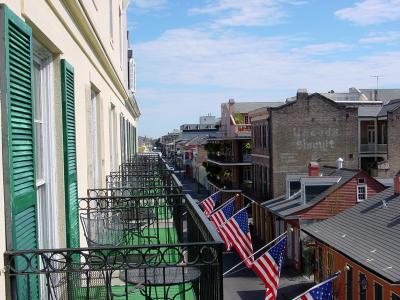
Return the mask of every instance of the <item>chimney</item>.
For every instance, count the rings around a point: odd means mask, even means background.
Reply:
[[[308,176],[320,176],[320,167],[318,163],[319,162],[310,162],[308,168]]]
[[[394,192],[397,196],[398,195],[400,194],[400,171],[395,175],[394,180]]]
[[[297,92],[297,100],[304,100],[308,97],[308,93],[307,89],[298,89]]]
[[[337,165],[337,169],[342,169],[343,168],[343,164],[344,160],[340,157],[336,160]]]

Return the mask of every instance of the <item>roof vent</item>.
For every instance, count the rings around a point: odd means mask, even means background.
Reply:
[[[387,208],[387,202],[383,199],[381,200],[382,204],[382,208]]]
[[[343,168],[343,164],[344,160],[340,157],[336,160],[337,165],[337,169],[342,169]]]

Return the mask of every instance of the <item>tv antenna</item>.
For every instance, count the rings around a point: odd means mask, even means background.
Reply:
[[[374,75],[370,77],[376,78],[376,94],[375,101],[378,101],[378,97],[379,85],[379,78],[380,78],[384,77],[380,75]]]

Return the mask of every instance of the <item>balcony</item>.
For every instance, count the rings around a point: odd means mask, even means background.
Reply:
[[[252,129],[251,124],[239,124],[235,125],[235,133],[237,137],[251,137],[251,131]]]
[[[363,153],[387,153],[387,148],[388,150],[387,144],[360,144],[360,152]]]
[[[78,213],[87,246],[80,248],[47,249],[12,251],[4,253],[8,299],[128,299],[132,300],[149,299],[180,299],[223,300],[222,273],[222,241],[214,228],[190,196],[182,194],[182,186],[179,181],[168,169],[163,161],[147,155],[143,156],[139,155],[126,164],[122,164],[119,171],[107,176],[107,187],[103,189],[91,189],[87,191],[87,197],[79,199]]]
[[[243,153],[238,157],[234,155],[225,153],[217,152],[218,153],[208,152],[207,157],[209,161],[214,162],[218,164],[225,165],[251,165],[252,160],[251,155],[252,154],[247,154]]]

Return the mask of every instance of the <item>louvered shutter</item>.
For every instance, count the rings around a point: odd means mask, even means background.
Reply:
[[[34,122],[33,118],[34,112],[33,68],[32,53],[32,37],[31,28],[4,5],[0,5],[1,32],[0,45],[1,90],[3,117],[2,129],[3,141],[4,194],[7,210],[7,226],[9,231],[7,235],[7,248],[16,250],[36,249],[38,245],[37,236],[37,222],[34,141]],[[16,278],[16,288],[18,299],[39,299],[38,276],[32,276],[26,277],[20,276]],[[19,269],[25,266],[21,260],[15,260],[15,267]],[[32,266],[37,268],[37,260],[32,259]]]
[[[61,60],[61,74],[63,121],[63,135],[64,157],[64,169],[65,191],[66,214],[67,242],[67,246],[72,248],[79,247],[79,226],[78,205],[77,182],[76,142],[75,111],[74,77],[74,72],[73,67],[64,60]]]

